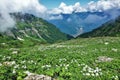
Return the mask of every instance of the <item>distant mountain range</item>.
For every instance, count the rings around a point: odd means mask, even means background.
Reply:
[[[6,31],[7,32],[1,33],[0,34],[1,41],[4,37],[7,37],[8,39],[12,38],[10,39],[23,40],[27,39],[32,40],[39,41],[42,43],[47,42],[47,43],[51,43],[64,40],[67,40],[72,37],[68,35],[64,33],[63,33],[54,25],[46,21],[41,18],[36,17],[30,14],[15,13],[11,13],[13,14],[9,14],[15,19],[16,23],[16,27],[13,28]]]
[[[80,30],[81,28],[83,29],[83,33],[85,33],[91,31],[96,28],[97,28],[108,21],[114,18],[119,14],[116,13],[120,12],[120,10],[115,10],[117,11],[110,10],[112,11],[100,12],[84,12],[74,13],[74,12],[71,14],[64,14],[52,15],[50,16],[57,17],[57,16],[61,19],[56,18],[58,19],[52,19],[48,20],[49,22],[55,25],[63,32],[71,35],[76,37],[77,36],[81,34]]]
[[[5,32],[4,33],[0,32],[0,43],[9,43],[10,45],[13,44],[18,46],[23,44],[25,45],[29,45],[31,46],[40,43],[52,43],[56,42],[63,41],[73,38],[73,37],[62,32],[54,25],[41,18],[36,17],[30,14],[14,13],[11,14],[11,15],[16,21],[16,27],[13,28],[8,30]],[[88,24],[90,27],[86,27],[86,31],[85,31],[85,27],[79,27],[82,32],[83,30],[83,34],[82,34],[77,37],[95,37],[112,36],[120,36],[120,17],[117,18],[112,20],[109,20],[105,18],[105,19],[107,22],[101,26],[97,28],[96,28],[94,24],[94,27],[91,27],[93,25]],[[61,14],[64,15],[65,20],[62,21],[62,20],[60,21],[64,22],[63,26],[65,23],[67,21],[64,21],[72,16],[69,15],[67,14]],[[87,19],[85,18],[89,15],[87,13],[83,15],[81,14],[75,14],[80,16],[81,15],[82,19]],[[64,27],[61,29],[65,28],[65,30],[72,31],[75,29],[72,26],[71,28],[72,23],[71,21],[70,29],[68,29],[65,27]],[[104,17],[104,14],[96,13],[89,13],[91,14],[95,14],[100,15]],[[58,23],[60,24],[62,25],[62,23]],[[58,21],[60,20],[56,21],[57,22],[60,22]],[[90,32],[86,32],[88,31],[91,31]],[[73,30],[71,29],[72,27],[73,29]],[[73,15],[74,17],[74,13]],[[101,21],[100,23],[102,23]],[[94,29],[95,28],[97,29]]]
[[[114,20],[111,20],[101,26],[100,27],[93,30],[87,33],[81,35],[78,37],[85,37],[83,38],[88,37],[100,37],[109,36],[113,37],[117,36],[120,37],[120,16],[118,17]]]

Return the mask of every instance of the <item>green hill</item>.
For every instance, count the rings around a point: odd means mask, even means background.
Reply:
[[[8,45],[14,44],[18,46],[25,46],[29,45],[30,46],[38,44],[47,43],[52,43],[56,42],[63,41],[67,40],[71,38],[72,37],[68,35],[63,33],[57,28],[52,24],[49,23],[41,18],[36,17],[30,14],[15,13],[11,13],[13,14],[9,14],[15,19],[16,23],[16,27],[15,27],[12,29],[10,29],[3,33],[0,33],[0,42],[5,43],[3,42],[7,43],[6,42],[10,44]]]
[[[86,38],[71,40],[64,42],[52,44],[42,45],[38,45],[30,47],[14,48],[9,48],[3,47],[5,48],[0,48],[0,80],[25,80],[23,79],[27,76],[25,73],[26,71],[32,73],[39,74],[39,75],[43,74],[49,76],[53,78],[55,78],[55,80],[120,80],[120,47],[119,42],[120,44],[120,38],[118,37],[103,37],[101,38]],[[35,77],[33,76],[30,76],[35,78],[32,78],[27,80],[36,80]],[[1,45],[6,45],[9,43],[1,43]],[[46,80],[50,80],[52,79],[48,79]]]
[[[116,36],[120,36],[120,16],[114,20],[112,20],[104,24],[98,28],[93,30],[93,31],[80,35],[79,37],[100,37],[107,36],[111,36],[115,37]]]

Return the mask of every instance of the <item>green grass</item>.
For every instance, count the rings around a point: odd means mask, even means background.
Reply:
[[[2,64],[0,67],[0,80],[11,80],[16,79],[21,80],[26,76],[25,71],[29,71],[33,73],[42,74],[50,76],[56,79],[57,80],[119,80],[120,78],[120,37],[105,37],[101,38],[81,38],[68,41],[59,43],[51,44],[35,44],[35,46],[27,46],[29,47],[24,46],[12,49],[9,47],[5,47],[9,44],[4,44],[0,43],[0,45],[4,45],[4,48],[0,48],[0,63]],[[98,62],[96,61],[99,56],[106,56],[112,58],[114,59],[110,62]],[[6,62],[7,61],[16,61],[14,62],[16,63],[11,66],[7,66],[2,63]],[[13,54],[13,51],[17,51],[18,52],[17,54]],[[94,73],[95,69],[99,71]],[[13,73],[13,70],[15,70],[15,73]],[[86,70],[85,69],[84,71],[85,67],[87,67]],[[87,69],[89,68],[90,70]]]

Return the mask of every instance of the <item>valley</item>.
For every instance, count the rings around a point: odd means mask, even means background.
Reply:
[[[54,25],[41,18],[39,18],[31,14],[14,13],[10,13],[11,17],[15,19],[16,22],[15,27],[8,29],[4,32],[0,32],[0,80],[119,80],[120,78],[120,44],[119,46],[120,40],[120,17],[117,18],[113,20],[111,20],[107,22],[101,26],[89,32],[85,33],[82,34],[76,37],[76,38],[72,36],[62,32]]]

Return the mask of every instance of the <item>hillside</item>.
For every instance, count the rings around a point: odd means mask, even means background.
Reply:
[[[55,79],[53,80],[120,80],[120,47],[119,42],[120,44],[120,38],[118,37],[104,37],[102,38],[87,38],[71,40],[64,42],[52,44],[44,45],[38,45],[30,47],[14,48],[9,47],[11,48],[6,47],[9,44],[7,43],[0,43],[0,44],[4,46],[4,47],[0,48],[0,80],[39,80],[37,79],[41,77],[40,76],[46,75],[53,78]],[[52,80],[54,79],[41,79],[44,80]],[[31,73],[35,74],[34,75],[33,77]],[[25,78],[29,78],[30,79],[25,79]],[[13,44],[10,45],[13,46]]]
[[[44,20],[40,18],[34,16],[30,14],[14,13],[12,13],[11,16],[15,19],[16,23],[16,27],[15,27],[12,29],[10,29],[4,33],[0,33],[1,34],[0,37],[2,39],[4,39],[6,36],[9,40],[8,41],[12,39],[17,40],[31,40],[35,42],[36,41],[38,41],[42,43],[51,43],[64,40],[67,40],[69,36],[63,33],[57,28],[52,24],[51,24]]]
[[[100,37],[107,36],[111,36],[115,37],[116,36],[120,36],[120,16],[114,20],[112,20],[104,24],[98,28],[93,30],[93,31],[80,35],[79,37]]]

